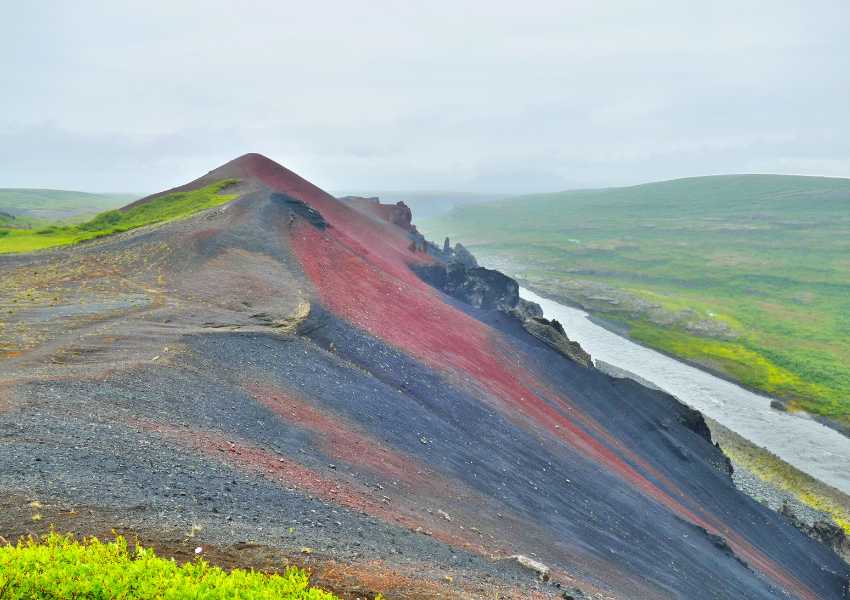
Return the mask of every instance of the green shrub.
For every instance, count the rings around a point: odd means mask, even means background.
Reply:
[[[93,231],[107,228],[118,224],[122,219],[122,213],[118,210],[111,210],[99,214],[89,221],[79,225],[78,228],[85,231]]]
[[[80,542],[72,537],[52,533],[39,540],[33,538],[0,548],[0,597],[4,600],[35,599],[180,599],[193,598],[215,600],[221,598],[236,598],[298,600],[338,600],[331,594],[309,586],[308,574],[298,569],[289,567],[281,576],[237,569],[227,572],[200,559],[179,566],[174,560],[158,558],[153,550],[138,546],[131,552],[125,539],[119,536],[114,542],[105,543],[93,538]]]

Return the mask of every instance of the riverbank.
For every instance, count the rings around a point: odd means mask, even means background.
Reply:
[[[808,475],[714,420],[706,417],[706,422],[711,432],[713,440],[730,460],[733,467],[732,478],[737,488],[755,500],[778,512],[782,512],[791,518],[793,522],[808,531],[824,522],[833,524],[850,537],[850,496]],[[651,381],[604,361],[596,359],[595,364],[598,369],[616,378],[628,378],[653,389],[661,389]],[[834,548],[850,563],[850,538],[846,538]]]
[[[561,322],[570,338],[578,342],[596,359],[600,359],[637,375],[673,395],[757,446],[765,449],[800,471],[850,496],[850,473],[846,467],[850,462],[850,439],[816,421],[795,416],[769,408],[771,400],[763,395],[755,394],[735,384],[622,337],[589,320],[585,312],[563,305],[523,288],[520,295],[540,304],[547,318],[555,318]]]
[[[770,409],[770,399],[750,392],[733,383],[634,342],[607,328],[581,310],[563,305],[522,288],[522,296],[541,305],[546,316],[561,321],[570,337],[584,346],[594,357],[597,368],[614,377],[632,379],[648,387],[666,391],[704,414],[712,436],[732,463],[734,484],[751,498],[782,514],[806,534],[830,546],[846,561],[850,561],[850,494],[829,483],[847,483],[837,478],[850,455],[850,449],[839,446],[848,439],[813,422]],[[781,458],[779,453],[799,462],[801,445],[808,453],[800,469]],[[839,443],[832,447],[829,442],[819,446],[818,428]],[[815,476],[822,461],[832,463],[830,468]],[[766,437],[758,433],[769,433],[775,429],[781,434]],[[811,431],[796,431],[798,424]],[[717,401],[713,407],[706,399]]]
[[[519,284],[538,295],[563,305],[588,313],[588,320],[614,334],[627,339],[631,342],[685,364],[728,382],[743,388],[770,401],[772,410],[780,411],[799,418],[812,419],[836,431],[846,437],[850,438],[850,424],[822,415],[812,413],[795,407],[793,402],[772,396],[764,390],[749,384],[719,369],[699,361],[685,357],[654,345],[649,344],[631,335],[631,329],[628,325],[596,315],[593,307],[586,306],[572,298],[550,290],[542,290],[531,282],[517,277]]]
[[[850,496],[824,483],[797,469],[770,452],[756,445],[712,419],[706,419],[714,440],[732,462],[734,470],[733,479],[737,487],[759,502],[778,512],[785,507],[804,524],[812,526],[819,520],[829,519],[850,536]],[[850,561],[850,545],[847,545],[843,557]]]

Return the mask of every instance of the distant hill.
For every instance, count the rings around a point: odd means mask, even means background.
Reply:
[[[510,211],[513,216],[535,218],[549,211],[560,222],[568,216],[562,212],[564,208],[640,208],[645,215],[676,209],[682,215],[715,214],[719,211],[741,215],[752,214],[761,208],[770,212],[791,210],[800,211],[804,217],[821,208],[810,203],[816,201],[827,209],[835,203],[846,203],[850,197],[850,179],[836,178],[775,175],[719,175],[687,178],[622,187],[577,190],[543,194],[512,196],[488,202],[478,202],[479,210],[488,213],[496,206],[500,212]]]
[[[103,194],[64,190],[17,188],[0,188],[0,213],[6,213],[14,216],[46,221],[50,221],[80,218],[122,206],[137,198],[134,194]]]
[[[598,315],[627,326],[633,339],[694,362],[787,401],[789,405],[825,415],[850,428],[850,367],[845,359],[850,349],[850,201],[850,179],[767,175],[732,175],[689,178],[627,187],[573,191],[511,198],[493,203],[461,207],[441,217],[419,222],[420,229],[431,238],[450,236],[470,247],[484,263],[504,270],[542,293],[581,305]]]

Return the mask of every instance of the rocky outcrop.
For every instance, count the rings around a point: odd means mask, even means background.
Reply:
[[[323,230],[328,227],[328,224],[320,213],[303,202],[284,194],[277,193],[273,193],[270,198],[271,202],[283,204],[288,208],[289,219],[290,226],[296,216],[303,218],[312,225],[317,228]]]
[[[453,249],[453,255],[452,259],[454,262],[458,262],[469,268],[474,268],[478,267],[477,259],[460,243],[456,243]]]
[[[690,407],[682,402],[682,409],[679,415],[679,419],[680,423],[707,441],[712,443],[712,437],[711,432],[701,412]]]
[[[408,231],[415,231],[415,227],[412,224],[412,211],[402,200],[393,204],[382,204],[378,197],[345,196],[338,199],[352,206],[359,210],[398,226]]]
[[[445,237],[442,247],[436,245],[430,242],[426,242],[428,252],[444,264],[459,263],[471,269],[479,266],[476,259],[469,250],[460,243],[457,243],[452,247],[450,237]]]
[[[393,205],[381,205],[383,215],[385,220],[409,231],[413,229],[412,220],[412,214],[411,210],[402,200]]]
[[[478,308],[499,310],[515,317],[520,320],[525,330],[564,356],[585,367],[592,367],[592,358],[577,342],[571,341],[558,321],[544,318],[542,309],[538,304],[519,298],[519,283],[499,271],[477,266],[477,260],[460,244],[456,244],[453,250],[447,237],[441,251],[434,244],[429,245],[433,250],[444,255],[448,252],[450,260],[446,263],[417,268],[417,272],[428,283],[455,298]]]
[[[523,326],[530,334],[539,339],[564,356],[586,367],[592,366],[591,356],[576,342],[570,340],[566,334],[561,324],[556,320],[548,320],[541,316],[536,316],[523,320]]]
[[[470,267],[464,262],[453,261],[446,264],[441,263],[417,268],[416,270],[420,277],[431,285],[453,297],[473,306],[487,310],[494,309],[511,314],[521,319],[542,317],[542,309],[535,303],[527,301],[519,297],[519,287],[516,281],[499,271],[476,266]]]
[[[498,271],[481,267],[470,267],[460,262],[452,262],[447,267],[445,290],[450,295],[476,307],[486,309],[497,309],[507,312],[514,308],[519,302],[519,290],[517,282]]]
[[[842,528],[833,522],[822,520],[816,521],[810,524],[799,518],[793,509],[786,502],[779,511],[792,525],[810,537],[820,542],[833,550],[846,562],[850,563],[850,541]]]

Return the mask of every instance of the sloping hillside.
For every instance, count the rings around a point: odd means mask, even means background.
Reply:
[[[598,315],[623,326],[635,340],[699,364],[786,401],[791,409],[801,408],[830,418],[832,423],[845,429],[850,421],[850,364],[844,359],[850,350],[850,235],[850,179],[756,175],[693,178],[628,187],[523,197],[503,202],[459,209],[445,218],[424,223],[426,234],[454,236],[468,245],[488,264],[496,265],[541,292],[581,305]]]
[[[37,254],[0,256],[3,281],[0,378],[0,534],[6,538],[50,524],[98,533],[115,528],[188,552],[199,543],[246,556],[256,552],[316,567],[320,584],[357,598],[364,590],[401,598],[562,597],[587,598],[844,598],[848,566],[772,512],[734,490],[725,458],[711,442],[702,418],[669,396],[591,369],[554,325],[532,317],[535,308],[518,303],[515,284],[497,273],[452,262],[452,255],[425,245],[413,228],[385,220],[387,211],[343,203],[265,157],[248,154],[181,188],[138,202],[134,206],[233,179],[234,200],[187,217]],[[545,582],[513,557],[522,554],[550,568]],[[38,509],[36,522],[20,518]]]

